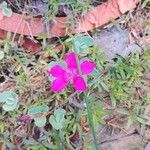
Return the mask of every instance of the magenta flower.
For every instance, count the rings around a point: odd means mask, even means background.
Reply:
[[[69,82],[72,83],[75,89],[75,90],[80,91],[84,91],[88,88],[87,87],[86,83],[83,77],[79,75],[78,65],[77,64],[76,57],[74,52],[71,52],[66,55],[65,61],[67,65],[67,68],[65,68],[59,65],[56,65],[51,68],[49,74],[55,78],[52,82],[51,85],[51,87],[52,91],[56,92],[60,92],[60,91],[64,90],[69,83]],[[94,69],[95,68],[95,64],[91,61],[89,61],[87,60],[79,64],[81,69],[82,75],[86,75],[91,73]]]

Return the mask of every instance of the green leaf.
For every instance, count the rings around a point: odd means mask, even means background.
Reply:
[[[34,106],[28,110],[28,114],[31,115],[38,113],[47,112],[49,111],[49,107],[46,105],[43,105],[39,106]]]
[[[87,51],[88,50],[88,46],[84,44],[80,46],[81,50],[83,51]]]
[[[42,105],[40,106],[34,106],[28,110],[28,114],[31,115],[33,115],[39,113],[47,113],[49,111],[49,107],[46,105]],[[40,117],[36,117],[32,116],[35,118],[33,118],[35,122],[35,125],[39,127],[44,127],[46,123],[46,117],[41,114],[41,116]]]
[[[42,145],[38,143],[37,145],[33,145],[28,147],[28,150],[47,150],[47,148],[46,148]]]
[[[41,116],[41,117],[34,118],[35,124],[36,126],[40,127],[44,127],[46,123],[46,117],[45,116]]]
[[[4,16],[8,17],[12,16],[12,10],[6,6],[8,5],[7,4],[4,0],[0,5],[0,9],[1,9]]]
[[[52,114],[49,119],[49,123],[51,124],[54,129],[58,130],[63,128],[63,127],[62,123],[60,123],[56,122],[55,118]]]
[[[129,129],[131,125],[132,125],[134,120],[133,121],[132,117],[129,117],[126,125],[126,128]]]
[[[122,108],[118,108],[116,111],[121,114],[125,115],[129,115],[130,114],[129,111],[125,110],[127,109]]]
[[[73,42],[73,49],[76,53],[81,55],[84,56],[88,54],[89,52],[89,47],[94,45],[95,44],[94,39],[89,36],[77,35],[75,37],[74,35]]]
[[[81,46],[79,41],[75,41],[74,43],[73,50],[78,54],[80,51],[80,46]]]
[[[12,15],[12,10],[9,8],[3,8],[2,11],[3,15],[7,17],[11,17]]]
[[[58,109],[54,111],[54,115],[56,119],[56,122],[63,122],[66,111],[63,109]]]
[[[137,117],[137,120],[142,124],[146,125],[146,119],[139,117]]]
[[[1,107],[6,111],[12,111],[16,109],[17,107],[17,103],[12,105],[5,104]]]
[[[91,73],[90,75],[92,75],[96,77],[97,77],[101,74],[100,73],[97,69],[94,69]]]
[[[93,46],[95,43],[94,39],[92,37],[88,36],[83,36],[82,39],[82,43],[83,41],[85,45],[89,46]]]
[[[12,105],[17,104],[18,100],[18,96],[17,95],[13,95],[13,94],[9,97],[7,97],[6,101],[5,101],[7,105]]]
[[[25,138],[27,139],[24,139],[24,143],[28,145],[38,145],[39,143],[35,140],[34,139],[29,137],[29,139]]]
[[[112,105],[114,108],[116,105],[116,99],[112,96],[110,96]]]
[[[53,67],[53,66],[58,65],[64,68],[68,67],[67,66],[65,61],[63,61],[57,62],[53,61],[48,64],[49,70]]]
[[[0,60],[4,59],[5,54],[4,53],[3,51],[0,51]]]
[[[44,141],[42,143],[43,145],[51,150],[54,150],[52,149],[56,150],[56,146],[51,143]]]
[[[109,91],[109,89],[107,85],[103,82],[100,82],[100,84],[104,90]]]
[[[1,9],[7,8],[7,4],[4,0],[0,5],[0,9],[3,10]]]
[[[4,92],[0,93],[0,101],[1,103],[6,101],[6,100],[8,96],[9,92]]]
[[[74,38],[75,43],[77,40],[79,43],[87,45],[89,48],[89,46],[93,46],[95,43],[94,39],[92,37],[88,36],[80,35],[76,35]]]
[[[64,117],[66,112],[64,109],[58,109],[54,111],[54,115],[51,115],[49,119],[50,124],[51,124],[54,129],[58,130],[63,128]]]
[[[2,106],[5,111],[12,111],[17,108],[18,104],[18,95],[15,93],[11,91],[7,91],[0,93],[0,102],[4,103],[4,102],[6,103],[2,105],[4,106]]]

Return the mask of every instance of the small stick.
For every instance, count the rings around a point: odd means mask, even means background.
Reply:
[[[14,43],[15,39],[18,29],[20,26],[23,20],[24,15],[24,11],[22,15],[22,16],[19,22],[17,27],[16,28],[16,29],[12,38],[12,43]]]
[[[26,24],[30,33],[31,39],[34,40],[34,38],[32,32],[32,31],[28,22],[26,20],[25,22]]]

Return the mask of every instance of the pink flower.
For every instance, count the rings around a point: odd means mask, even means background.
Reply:
[[[75,89],[75,90],[80,91],[84,91],[88,88],[87,87],[86,83],[83,77],[79,75],[78,65],[77,64],[76,57],[74,52],[72,52],[67,54],[65,59],[67,66],[67,68],[65,68],[59,65],[56,65],[51,68],[49,74],[55,78],[52,82],[51,85],[51,87],[52,91],[56,92],[60,92],[60,91],[64,90],[69,83],[70,82],[72,83]],[[87,75],[91,73],[94,69],[95,68],[95,64],[91,61],[85,60],[87,61],[82,62],[79,67],[81,68],[82,75]]]

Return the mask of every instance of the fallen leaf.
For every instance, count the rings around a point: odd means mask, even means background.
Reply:
[[[2,39],[6,38],[6,32],[5,31],[0,29],[0,40],[4,40]]]
[[[34,41],[30,39],[26,38],[25,38],[23,42],[22,47],[26,50],[24,51],[31,54],[35,54],[41,51],[42,50],[42,46],[41,45],[38,41]]]

